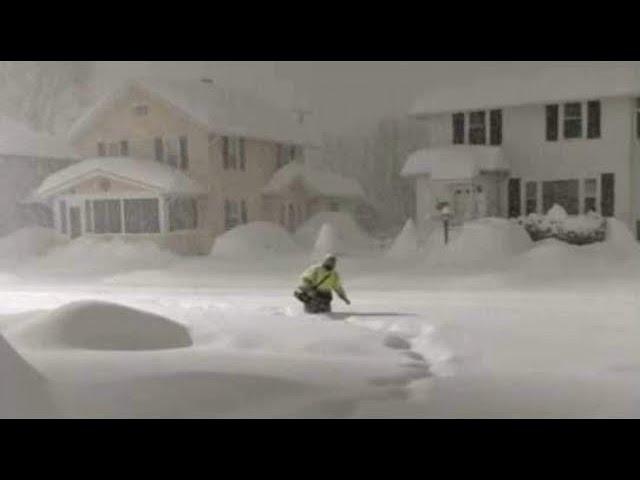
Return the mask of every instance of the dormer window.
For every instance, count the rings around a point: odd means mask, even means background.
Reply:
[[[144,116],[148,115],[148,106],[145,104],[137,104],[133,106],[133,111],[136,116]]]

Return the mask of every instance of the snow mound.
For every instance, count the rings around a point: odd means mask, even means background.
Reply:
[[[415,225],[412,219],[408,219],[399,235],[396,238],[387,253],[387,257],[394,258],[410,258],[418,254],[418,239]]]
[[[238,226],[218,237],[215,242],[211,254],[216,257],[237,258],[252,258],[263,257],[270,254],[285,255],[299,252],[299,248],[285,229],[276,224],[268,222],[252,222],[245,225]]]
[[[82,301],[68,304],[52,311],[36,317],[12,331],[12,338],[15,343],[33,348],[129,351],[173,349],[187,347],[193,344],[189,331],[186,327],[164,317],[120,305],[105,302],[89,301]]]
[[[67,272],[69,271],[85,273],[104,273],[158,268],[166,266],[175,261],[177,257],[169,251],[161,248],[155,243],[149,240],[136,239],[135,241],[128,241],[119,237],[108,238],[88,237],[81,237],[64,245],[53,248],[44,256],[37,259],[34,265],[42,271],[50,270]]]
[[[60,245],[66,242],[65,238],[54,230],[42,227],[35,226],[33,227],[26,227],[15,231],[1,238],[0,239],[0,257],[4,258],[21,259],[44,254],[53,247]]]
[[[45,417],[54,415],[54,408],[47,385],[46,379],[26,361],[19,354],[1,334],[0,337],[0,418],[22,418]]]
[[[444,246],[442,229],[433,232],[427,241],[427,262],[431,264],[453,266],[498,265],[532,248],[533,242],[523,228],[505,219],[495,218],[485,218],[469,222],[459,227],[454,227],[448,244]]]
[[[297,229],[294,237],[297,242],[308,249],[312,249],[315,245],[321,230],[325,224],[329,224],[336,234],[336,250],[334,252],[340,254],[350,254],[370,250],[374,247],[374,241],[362,230],[351,216],[343,212],[320,212],[312,217]]]

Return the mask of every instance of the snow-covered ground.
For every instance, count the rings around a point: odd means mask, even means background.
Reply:
[[[40,376],[58,416],[85,417],[486,417],[585,418],[640,417],[640,295],[640,254],[633,240],[615,223],[606,243],[577,247],[549,239],[529,246],[515,234],[512,251],[501,263],[491,257],[492,231],[498,240],[510,228],[498,221],[487,221],[454,233],[451,248],[470,260],[468,265],[443,261],[451,252],[426,255],[364,255],[342,258],[338,267],[353,303],[349,308],[338,300],[330,317],[305,315],[291,293],[311,254],[242,259],[225,256],[178,258],[119,245],[104,246],[87,266],[68,248],[17,263],[5,258],[0,279],[0,330],[13,350]],[[103,321],[99,337],[91,337],[92,328],[77,331],[84,318]],[[135,341],[119,342],[147,332],[153,348],[137,349]],[[470,235],[481,239],[481,254],[469,255]],[[83,243],[67,247],[84,252],[90,249]],[[191,341],[184,340],[180,326],[187,327]],[[510,247],[503,240],[495,242],[503,252]],[[131,322],[112,322],[114,316],[130,318]],[[24,415],[10,411],[0,410],[0,416]],[[402,244],[413,250],[406,231]]]

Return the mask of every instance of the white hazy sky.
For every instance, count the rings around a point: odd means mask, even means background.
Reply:
[[[283,107],[305,108],[313,112],[314,119],[323,130],[334,133],[343,133],[367,127],[386,115],[402,115],[408,111],[416,98],[429,89],[436,91],[441,86],[467,82],[471,79],[506,74],[526,75],[530,71],[551,66],[560,62],[410,62],[403,61],[379,62],[339,61],[312,62],[308,61],[264,62],[183,62],[97,62],[96,72],[100,87],[106,87],[124,78],[145,75],[180,77],[211,77],[220,84],[249,90]],[[601,65],[602,62],[581,62]]]

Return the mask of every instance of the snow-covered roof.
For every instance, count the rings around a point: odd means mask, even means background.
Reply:
[[[354,179],[328,171],[302,164],[293,162],[281,168],[276,172],[263,190],[264,194],[277,194],[282,192],[296,182],[301,182],[304,189],[313,194],[320,196],[332,197],[365,199],[365,194],[360,184]]]
[[[429,90],[416,100],[410,112],[414,116],[460,111],[532,104],[541,104],[610,97],[640,95],[640,65],[637,61],[624,64],[583,64],[577,63],[543,66],[536,70],[530,69],[519,74],[501,74],[494,77],[475,78],[470,77],[461,82]]]
[[[79,158],[70,145],[67,138],[34,131],[27,126],[14,120],[4,117],[0,117],[0,156],[10,156],[31,158],[38,159],[66,159],[70,160]]]
[[[208,129],[211,133],[238,136],[309,146],[320,146],[320,136],[308,119],[302,124],[297,121],[294,113],[274,106],[246,92],[235,91],[198,80],[187,80],[144,78],[128,81],[105,97],[78,119],[69,132],[70,137],[74,139],[86,132],[115,101],[125,95],[132,88],[140,88],[152,95],[168,103]]]
[[[447,147],[423,149],[410,154],[400,174],[406,177],[424,175],[430,175],[432,180],[444,180],[469,179],[474,177],[483,171],[501,171],[509,169],[509,165],[505,160],[500,147],[473,145],[456,145]]]
[[[31,201],[42,201],[78,183],[97,176],[105,176],[118,180],[138,184],[143,188],[148,188],[163,194],[185,194],[196,195],[206,193],[205,189],[184,173],[167,165],[150,160],[137,159],[128,157],[99,157],[87,159],[56,172],[45,179],[31,197]]]

